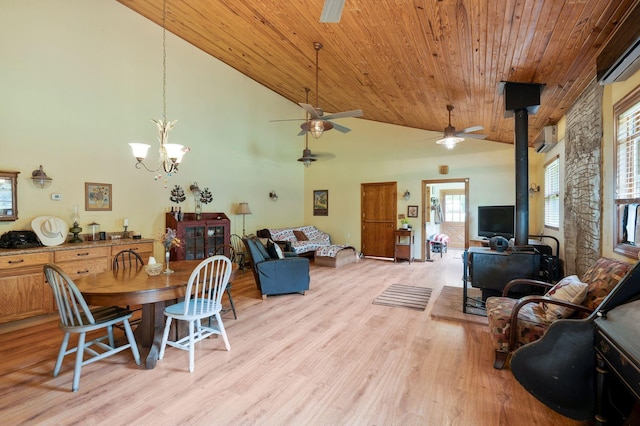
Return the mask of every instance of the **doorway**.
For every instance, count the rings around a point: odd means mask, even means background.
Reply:
[[[426,255],[426,243],[430,235],[437,233],[449,235],[449,247],[463,249],[468,248],[469,235],[469,178],[455,179],[423,180],[422,184],[423,204],[424,208],[423,215],[421,244],[423,248],[423,261]]]

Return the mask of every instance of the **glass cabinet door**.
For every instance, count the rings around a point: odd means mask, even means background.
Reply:
[[[205,249],[205,226],[190,226],[184,228],[184,256],[185,260],[195,260],[204,259]]]
[[[225,244],[224,237],[224,226],[220,225],[216,226],[207,226],[207,238],[206,236],[207,243],[207,248],[208,256],[214,255],[218,246]]]

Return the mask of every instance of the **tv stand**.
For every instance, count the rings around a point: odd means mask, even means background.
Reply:
[[[469,247],[489,247],[489,239],[488,239],[484,237],[477,237],[469,240]]]

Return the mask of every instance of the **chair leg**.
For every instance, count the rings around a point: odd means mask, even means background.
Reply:
[[[195,361],[194,360],[195,356],[194,329],[194,321],[189,321],[189,370],[191,374],[194,370]]]
[[[232,298],[230,286],[227,286],[226,291],[231,307],[234,317],[234,319],[237,319],[237,316],[234,303]]]
[[[215,316],[218,323],[219,330],[224,342],[226,350],[230,352],[230,346],[229,342],[224,325],[223,324],[220,313],[216,313]]]
[[[109,346],[112,348],[115,348],[115,341],[113,331],[113,325],[112,327],[111,325],[107,327],[108,333]]]
[[[163,336],[160,349],[158,356],[159,360],[163,359],[166,346],[168,339],[168,337],[170,330],[172,319],[172,317],[167,317],[164,330],[163,332]]]
[[[64,359],[66,353],[66,349],[69,341],[70,335],[70,333],[65,333],[60,348],[59,352],[54,369],[53,374],[54,377],[57,377],[59,373],[63,359]]]
[[[504,365],[505,365],[508,358],[509,353],[506,351],[495,350],[495,354],[494,367],[496,369],[503,369]]]
[[[83,361],[83,357],[85,346],[86,333],[80,333],[79,336],[77,348],[76,359],[74,370],[73,382],[72,389],[73,393],[78,391],[81,372],[82,365]]]
[[[140,354],[130,325],[128,320],[124,319],[123,323],[125,331],[134,359],[137,365],[141,364]]]

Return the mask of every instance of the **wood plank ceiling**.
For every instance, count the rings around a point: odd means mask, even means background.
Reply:
[[[501,81],[545,84],[539,111],[529,117],[529,144],[546,125],[557,123],[596,74],[596,57],[625,16],[640,0],[378,0],[347,0],[339,24],[319,23],[324,0],[167,0],[166,26],[169,31],[293,102],[305,102],[305,87],[311,88],[310,100],[329,113],[361,108],[365,119],[415,128],[442,132],[448,121],[446,105],[453,104],[452,123],[458,130],[477,125],[483,126],[488,139],[508,143],[514,142],[513,118],[504,118],[504,105],[498,89]],[[163,0],[117,0],[157,24],[162,25]],[[313,45],[317,40],[325,46],[320,52],[319,94],[315,93],[315,51]],[[297,125],[292,125],[292,134],[297,132]]]

